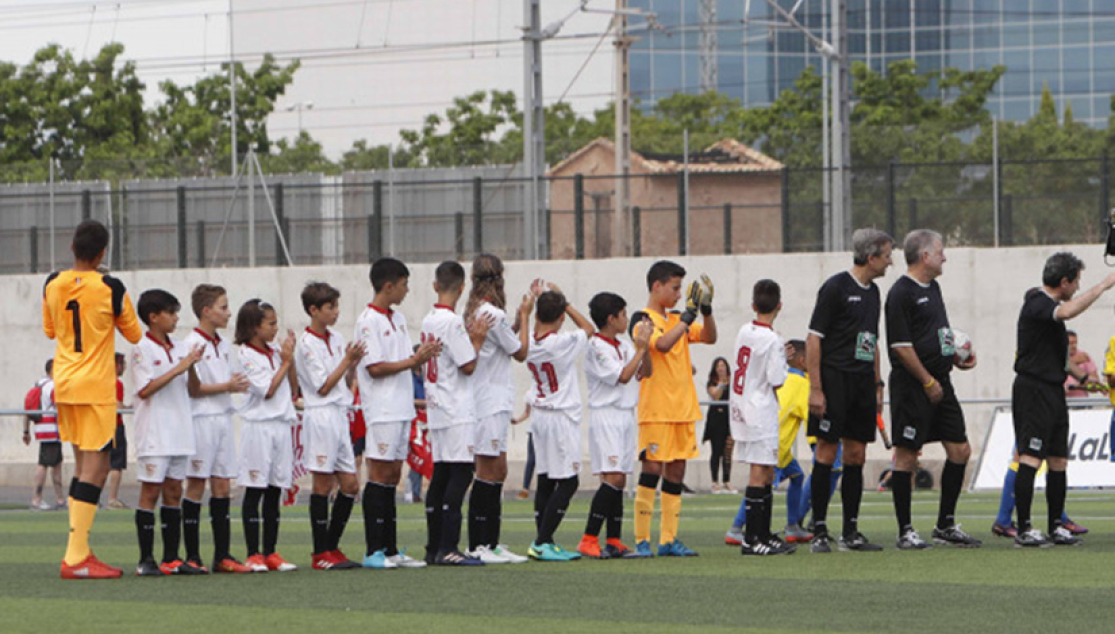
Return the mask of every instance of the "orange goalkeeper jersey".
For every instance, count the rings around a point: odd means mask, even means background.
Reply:
[[[43,330],[47,337],[56,340],[53,374],[55,382],[55,402],[70,404],[115,404],[115,331],[117,327],[128,341],[136,344],[142,335],[133,306],[123,284],[116,278],[93,271],[77,271],[69,270],[50,274],[45,283],[43,301]]]

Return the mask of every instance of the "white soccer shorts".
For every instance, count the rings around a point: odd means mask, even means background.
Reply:
[[[240,450],[240,468],[237,484],[242,487],[259,488],[274,486],[285,489],[292,485],[293,455],[292,424],[288,422],[278,421],[267,422],[244,422],[241,429]]]
[[[474,444],[475,454],[481,456],[496,457],[507,452],[507,437],[511,416],[511,412],[500,412],[493,415],[480,418],[475,426]]]
[[[196,452],[188,461],[186,476],[191,478],[206,479],[213,477],[232,479],[238,475],[238,467],[236,457],[236,442],[231,415],[223,415],[198,416],[193,418]]]
[[[532,436],[535,449],[537,473],[546,475],[551,479],[563,479],[573,477],[580,472],[581,455],[580,444],[581,437],[579,425],[571,416],[561,410],[547,410],[532,408]]]
[[[428,436],[431,446],[434,462],[457,463],[467,463],[471,464],[474,460],[474,451],[475,423],[464,423],[436,429],[432,428],[428,429]]]
[[[409,434],[411,421],[404,421],[400,422],[376,423],[366,425],[366,443],[364,455],[367,459],[382,461],[401,461],[406,459],[409,451]]]
[[[589,410],[589,441],[592,469],[592,474],[611,473],[633,473],[638,443],[637,439],[638,429],[635,411],[631,409],[607,408]]]
[[[318,473],[356,473],[356,464],[349,432],[349,426],[346,409],[338,405],[321,406],[306,408],[303,413],[303,425],[308,439],[303,458],[306,469]]]
[[[167,480],[183,480],[186,475],[188,456],[142,456],[137,458],[138,471],[137,480],[146,483],[161,483]]]
[[[775,435],[770,437],[747,441],[737,439],[734,444],[733,457],[735,461],[751,464],[776,467],[778,463],[779,451],[779,438]]]

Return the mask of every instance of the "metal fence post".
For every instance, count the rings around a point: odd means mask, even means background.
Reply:
[[[782,251],[787,252],[790,250],[792,226],[790,214],[791,195],[790,194],[790,168],[784,166],[781,171],[781,199],[782,235]]]
[[[725,203],[723,207],[723,228],[724,238],[723,249],[725,254],[732,254],[732,207],[731,203]]]
[[[83,221],[91,218],[92,214],[91,191],[87,189],[83,189],[81,192],[81,216]]]
[[[1100,211],[1101,227],[1107,226],[1110,221],[1110,166],[1108,153],[1105,151],[1102,155],[1101,162],[1100,185]]]
[[[581,173],[574,175],[574,211],[575,259],[584,259],[584,200],[583,177]]]
[[[187,205],[186,188],[179,185],[176,189],[177,215],[177,259],[179,268],[187,268],[188,264],[187,259]]]
[[[205,265],[205,251],[206,225],[203,220],[199,220],[196,225],[196,251],[198,266],[203,269]]]
[[[464,259],[464,213],[460,211],[454,212],[454,228],[456,259],[460,261]]]
[[[1013,208],[1013,195],[1002,195],[1000,229],[1001,233],[1000,240],[1000,244],[1004,246],[1013,246]]]
[[[678,197],[678,211],[677,222],[678,244],[678,254],[683,256],[687,254],[687,225],[686,221],[687,213],[687,204],[685,172],[683,171],[678,173],[677,187]]]
[[[382,256],[382,230],[384,213],[383,202],[383,180],[374,180],[372,191],[372,201],[373,213],[368,216],[368,253],[369,263],[373,263]]]
[[[633,257],[641,257],[641,206],[632,206],[633,246]]]
[[[473,189],[473,244],[475,252],[478,255],[483,252],[482,235],[482,227],[483,186],[481,177],[474,177],[472,185]]]
[[[887,170],[887,224],[888,232],[892,237],[896,235],[897,214],[896,207],[895,163],[892,161],[888,163]],[[911,229],[916,228],[912,224]]]
[[[918,210],[917,199],[911,198],[908,201],[908,216],[909,226],[912,228],[918,228]]]
[[[274,189],[274,211],[279,229],[276,235],[275,247],[276,253],[276,263],[280,266],[286,266],[287,264],[283,249],[283,238],[289,247],[290,239],[289,220],[285,217],[284,200],[284,184],[280,182],[275,184]]]
[[[38,226],[31,226],[29,230],[30,248],[31,272],[38,272],[39,253],[38,238]]]

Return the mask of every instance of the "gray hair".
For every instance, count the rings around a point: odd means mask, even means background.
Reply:
[[[862,228],[857,230],[852,234],[853,252],[853,260],[855,265],[863,265],[867,263],[869,257],[881,255],[885,246],[894,244],[893,238],[885,232],[874,228]]]
[[[904,254],[907,265],[915,265],[920,259],[922,254],[928,252],[936,241],[940,241],[943,245],[943,239],[940,233],[927,229],[917,229],[908,233],[904,240]]]

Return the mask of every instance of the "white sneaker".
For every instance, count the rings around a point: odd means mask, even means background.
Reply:
[[[404,494],[403,502],[407,504],[415,503],[414,502],[414,498],[412,492],[408,492]]]
[[[485,564],[500,564],[511,563],[508,559],[498,554],[487,546],[481,545],[474,550],[465,554],[479,560]]]
[[[508,563],[517,564],[529,562],[529,558],[525,556],[519,555],[511,551],[504,544],[500,544],[491,549],[493,553],[504,558]]]
[[[425,561],[415,559],[406,555],[404,550],[395,555],[389,556],[388,560],[395,564],[396,567],[401,568],[423,568],[428,565]]]

